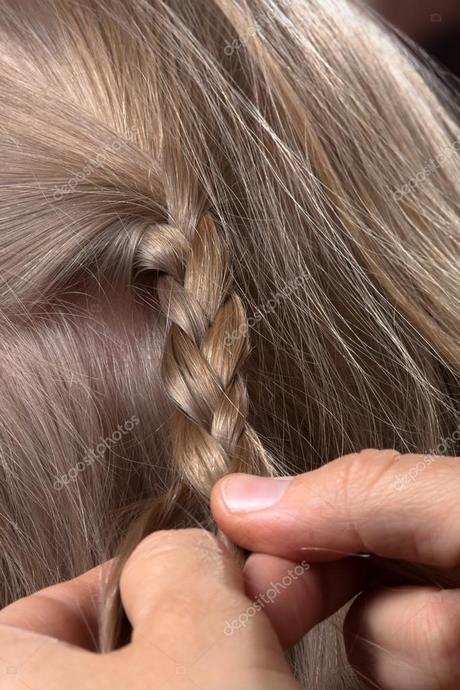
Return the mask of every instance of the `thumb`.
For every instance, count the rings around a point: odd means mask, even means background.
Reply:
[[[133,629],[132,641],[128,649],[133,664],[145,663],[147,649],[150,667],[155,670],[155,681],[158,687],[177,687],[177,677],[180,672],[181,683],[187,681],[186,687],[227,688],[250,687],[254,690],[299,690],[286,661],[276,635],[265,614],[257,610],[245,594],[242,571],[224,545],[211,533],[197,529],[157,532],[143,540],[130,557],[121,573],[120,590],[122,602]]]
[[[459,565],[460,539],[458,528],[460,509],[458,498],[460,488],[459,459],[426,455],[402,455],[392,450],[369,450],[340,457],[318,469],[286,480],[244,475],[229,475],[216,484],[213,491],[211,505],[215,519],[224,533],[233,541],[246,549],[294,560],[324,561],[335,560],[350,555],[369,553],[388,559],[399,559],[442,568],[452,568]]]

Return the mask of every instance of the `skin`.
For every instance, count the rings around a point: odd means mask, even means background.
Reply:
[[[226,635],[227,623],[247,610],[252,603],[245,593],[242,572],[228,551],[217,538],[203,530],[193,529],[158,532],[144,540],[135,550],[122,572],[120,587],[124,608],[133,627],[132,642],[119,650],[105,655],[94,653],[94,642],[97,625],[97,604],[104,578],[104,567],[95,569],[74,580],[49,588],[14,603],[0,612],[0,644],[2,665],[0,688],[7,690],[63,690],[162,690],[226,690],[249,687],[253,690],[300,690],[289,669],[275,631],[264,614],[255,616],[249,625]]]
[[[393,451],[366,450],[337,459],[319,469],[282,482],[284,492],[271,507],[244,510],[244,499],[263,495],[263,490],[248,486],[248,477],[234,475],[224,479],[215,487],[212,498],[213,513],[220,527],[236,543],[253,552],[246,567],[257,571],[261,552],[266,564],[273,558],[273,569],[279,557],[295,561],[306,558],[312,562],[330,561],[346,554],[363,553],[376,554],[377,578],[369,581],[366,590],[357,597],[351,607],[345,623],[345,640],[350,660],[361,676],[369,679],[369,687],[378,687],[384,690],[457,690],[460,686],[460,549],[460,469],[459,458],[401,455]],[[396,559],[429,566],[428,584],[415,585],[410,580],[387,584],[388,573],[378,569],[388,561],[382,559]],[[316,595],[318,618],[322,618],[321,605],[331,597],[330,572],[326,580],[319,576]],[[281,601],[275,600],[271,611],[267,611],[271,618],[281,620]],[[342,577],[333,575],[336,598],[344,594]],[[235,482],[240,485],[236,512],[226,501],[226,497],[235,498]],[[303,621],[298,619],[290,634],[294,639],[304,632]],[[257,587],[263,588],[269,578],[260,568]],[[449,583],[449,589],[435,585],[439,581]],[[268,485],[281,480],[259,479]],[[342,559],[342,565],[355,559]]]
[[[221,529],[236,543],[252,552],[242,572],[219,540],[203,530],[179,530],[155,533],[139,545],[125,566],[121,580],[121,597],[134,631],[128,646],[104,656],[93,651],[97,626],[97,602],[107,565],[16,602],[0,612],[0,649],[6,670],[0,680],[0,687],[12,690],[27,688],[107,690],[130,687],[136,690],[227,690],[245,687],[258,690],[300,690],[285,662],[282,647],[292,643],[358,593],[347,616],[344,633],[349,656],[358,673],[369,679],[370,686],[391,690],[453,690],[460,687],[460,597],[457,589],[460,557],[459,458],[428,458],[389,451],[366,450],[334,461],[317,470],[283,481],[232,474],[216,484],[210,505]],[[388,585],[387,558],[429,565],[433,583],[446,579],[452,588],[413,584],[410,580]],[[257,595],[263,604],[257,612],[250,606]],[[375,554],[370,559],[358,554]]]

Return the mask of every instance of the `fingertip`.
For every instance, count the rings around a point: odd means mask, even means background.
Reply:
[[[237,479],[251,476],[244,473],[229,473],[217,480],[217,481],[212,488],[211,493],[211,507],[220,508],[224,510],[228,510],[226,498],[226,488],[230,482],[232,482]]]
[[[239,473],[226,476],[220,487],[220,499],[224,506],[227,513],[236,514],[242,514],[258,512],[276,506],[283,497],[292,480],[288,477],[270,477]]]
[[[213,486],[211,490],[210,499],[210,504],[211,510],[214,515],[219,514],[221,509],[225,507],[222,500],[222,491],[223,485],[228,476],[227,474],[225,477],[219,479]]]
[[[223,477],[216,482],[211,490],[210,501],[210,505],[211,511],[217,523],[222,527],[229,525],[235,526],[245,516],[232,510],[228,503],[227,497],[229,485],[236,480],[238,481],[246,477],[250,476],[243,473],[231,473]]]

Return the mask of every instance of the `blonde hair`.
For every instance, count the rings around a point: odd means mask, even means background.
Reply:
[[[459,239],[460,133],[450,95],[438,76],[363,8],[343,0],[89,0],[82,4],[66,0],[4,0],[0,21],[0,148],[2,160],[0,171],[0,409],[2,605],[55,581],[73,576],[122,550],[125,557],[143,535],[155,529],[198,524],[213,529],[206,497],[217,478],[233,470],[283,474],[308,470],[343,453],[371,446],[423,452],[450,438],[446,452],[456,454],[451,432],[457,425],[460,348]],[[294,665],[306,688],[357,687],[344,661],[337,617],[310,633]],[[106,649],[121,639],[113,591],[103,612],[101,648]]]

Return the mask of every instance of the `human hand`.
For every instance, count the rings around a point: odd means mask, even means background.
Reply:
[[[235,634],[228,634],[228,621],[237,620],[252,603],[244,593],[242,571],[222,543],[207,531],[191,529],[156,533],[145,539],[134,551],[122,571],[120,587],[122,602],[133,629],[132,640],[127,646],[107,654],[98,654],[94,651],[97,628],[97,612],[103,569],[97,568],[74,580],[54,586],[12,604],[0,612],[0,645],[4,671],[0,676],[0,690],[63,690],[127,690],[239,690],[244,687],[253,690],[300,690],[289,669],[276,634],[267,617],[262,614],[254,617],[249,625],[242,625]]]
[[[302,579],[288,606],[296,605],[300,613],[291,624],[287,635],[297,638],[336,605],[345,588],[353,589],[353,559],[331,562],[348,554],[368,553],[386,559],[396,559],[431,566],[433,585],[380,586],[360,594],[351,607],[345,623],[345,639],[350,660],[361,676],[383,690],[457,690],[460,686],[460,477],[459,458],[401,455],[393,451],[367,450],[337,459],[314,471],[287,480],[231,475],[216,484],[212,497],[212,509],[219,526],[236,543],[253,552],[245,565],[246,576],[255,590],[262,591],[276,574],[281,558],[297,563],[305,559],[312,563],[312,577]],[[265,610],[282,634],[286,602],[276,600]],[[438,576],[455,586],[447,590],[437,586]]]

